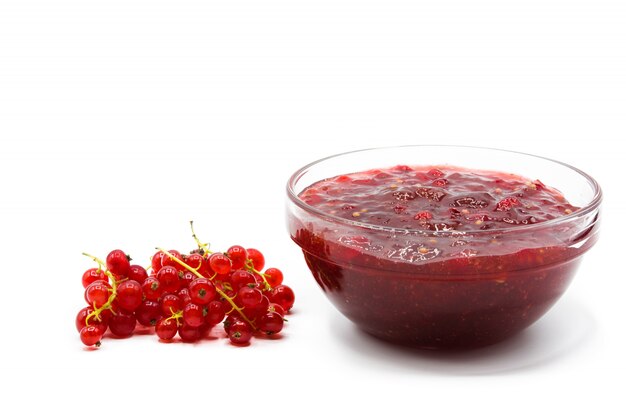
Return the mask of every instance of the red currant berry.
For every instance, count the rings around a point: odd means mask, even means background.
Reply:
[[[247,345],[252,337],[252,331],[249,325],[242,321],[235,321],[230,327],[228,333],[229,338],[232,343],[238,345]]]
[[[243,287],[251,284],[256,286],[256,281],[254,275],[247,271],[240,269],[233,272],[230,278],[231,285],[234,290],[238,290]]]
[[[224,330],[228,333],[230,329],[231,326],[236,322],[243,321],[242,317],[237,311],[233,311],[227,315],[223,323]]]
[[[276,313],[268,312],[260,316],[258,322],[258,326],[261,331],[267,335],[271,335],[279,333],[282,330],[284,323],[283,317]]]
[[[133,312],[138,308],[142,301],[143,297],[142,287],[139,282],[132,280],[128,280],[121,282],[117,288],[117,295],[116,300],[120,308],[129,312]]]
[[[147,272],[145,268],[139,265],[131,265],[127,276],[129,279],[134,280],[142,284],[144,281],[148,276]]]
[[[183,268],[180,264],[173,259],[174,258],[180,260],[178,261],[183,261],[183,258],[180,252],[172,249],[168,251],[169,253],[172,257],[171,257],[167,254],[163,257],[162,262],[162,267],[169,266],[171,266],[177,269]]]
[[[192,302],[200,305],[204,305],[214,300],[216,296],[216,290],[214,285],[209,279],[205,278],[195,278],[189,286],[189,294],[191,298]]]
[[[107,269],[117,277],[126,277],[130,268],[130,257],[121,250],[117,249],[112,251],[107,255],[106,259],[106,263]]]
[[[182,311],[183,306],[183,302],[181,298],[177,295],[173,294],[167,294],[162,297],[161,304],[161,309],[164,317],[168,317],[177,312]]]
[[[136,325],[136,319],[134,314],[120,310],[118,310],[115,315],[113,315],[109,321],[109,329],[115,336],[122,337],[129,337],[134,332]]]
[[[282,271],[277,268],[269,268],[264,271],[266,281],[271,287],[275,287],[282,284],[283,280],[283,275]]]
[[[216,252],[210,255],[209,259],[209,263],[211,268],[215,273],[223,275],[228,274],[231,270],[232,266],[230,260],[225,254]]]
[[[85,326],[80,332],[80,337],[82,342],[87,346],[96,346],[96,347],[100,346],[100,342],[103,335],[101,331],[98,327],[94,326]]]
[[[214,326],[222,322],[225,318],[226,308],[222,302],[215,300],[209,303],[207,307],[207,314],[205,318],[205,322],[210,326]]]
[[[192,302],[191,298],[189,294],[189,289],[187,288],[183,288],[178,291],[178,295],[180,298],[182,302],[183,307],[184,306],[191,302]]]
[[[226,253],[228,257],[231,261],[233,270],[238,269],[245,267],[245,262],[248,257],[246,249],[243,247],[238,245],[234,245],[229,248]]]
[[[165,293],[176,293],[180,287],[179,271],[175,267],[168,265],[164,265],[157,274],[157,278],[161,284]]]
[[[265,264],[265,259],[263,255],[259,250],[252,248],[248,248],[247,250],[248,260],[251,260],[254,268],[258,271],[262,270]]]
[[[84,288],[85,288],[94,282],[100,280],[108,283],[109,279],[102,269],[98,268],[90,268],[83,273],[82,280],[82,284]]]
[[[167,318],[163,318],[157,322],[155,329],[157,336],[162,340],[168,341],[174,338],[178,331],[178,326],[176,320]]]
[[[162,296],[163,292],[163,288],[162,288],[159,280],[154,276],[150,276],[143,281],[142,287],[143,295],[147,300],[156,301]]]
[[[194,327],[184,324],[178,328],[178,333],[182,341],[186,343],[193,343],[197,341],[201,338],[201,332],[199,327]]]
[[[184,306],[183,311],[183,320],[186,325],[193,327],[199,327],[204,323],[207,312],[203,307],[199,305],[192,302]]]
[[[287,312],[292,308],[295,300],[295,296],[293,290],[289,287],[285,285],[279,285],[273,289],[270,295],[270,301],[279,305]]]
[[[87,326],[87,317],[94,312],[93,307],[85,307],[77,313],[75,324],[78,331],[79,332],[85,327]],[[108,315],[104,315],[105,311],[110,313],[110,310],[104,310],[100,315],[100,320],[94,316],[89,318],[89,325],[97,327],[100,329],[102,334],[104,334],[107,328]]]
[[[135,312],[136,319],[141,325],[148,326],[155,326],[158,320],[162,318],[162,314],[161,310],[160,303],[150,300],[144,300]]]
[[[189,287],[190,283],[197,277],[195,274],[190,271],[183,271],[181,276],[180,272],[179,275],[179,288],[185,288]]]
[[[250,320],[255,320],[260,316],[268,312],[270,302],[267,296],[263,295],[260,302],[258,304],[245,308],[244,312]]]
[[[201,268],[202,264],[205,260],[199,253],[193,253],[189,255],[185,258],[185,263],[192,268],[198,270]]]
[[[251,308],[257,305],[262,302],[263,294],[257,289],[246,286],[239,289],[238,294],[237,300],[243,307],[247,308]]]
[[[161,251],[157,251],[152,257],[151,259],[151,263],[152,269],[155,274],[161,269],[163,265],[163,261],[164,257],[167,257],[167,255]]]
[[[102,307],[109,299],[111,287],[103,281],[95,281],[86,288],[84,296],[86,301],[90,306],[94,306],[98,308]]]

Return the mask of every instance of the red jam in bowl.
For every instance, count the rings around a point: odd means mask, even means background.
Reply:
[[[451,166],[408,166],[402,165],[341,175],[315,182],[298,193],[302,209],[288,220],[292,238],[302,249],[308,266],[319,285],[337,308],[365,331],[387,340],[427,348],[463,348],[483,346],[505,339],[530,325],[546,312],[566,289],[579,263],[581,254],[594,243],[587,238],[593,227],[582,227],[580,222],[561,223],[557,220],[580,210],[568,202],[560,192],[536,179],[529,179],[503,172],[472,170]]]

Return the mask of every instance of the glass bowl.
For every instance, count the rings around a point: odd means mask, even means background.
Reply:
[[[361,150],[332,156],[307,164],[293,174],[287,184],[287,225],[292,239],[302,250],[307,265],[323,292],[339,311],[363,330],[385,340],[429,349],[472,348],[493,344],[516,334],[540,318],[562,295],[570,283],[586,251],[594,245],[598,237],[601,191],[596,181],[580,170],[560,162],[528,154],[488,148],[422,145]],[[559,191],[578,209],[569,214],[538,223],[500,229],[471,231],[429,230],[379,226],[326,213],[304,202],[299,196],[306,188],[319,181],[341,175],[400,165],[415,166],[451,166],[516,174],[533,180],[537,179]],[[398,250],[413,254],[426,243],[441,249],[435,257],[413,257],[397,256]],[[469,251],[453,251],[449,248],[461,238]],[[350,193],[347,185],[341,192]]]

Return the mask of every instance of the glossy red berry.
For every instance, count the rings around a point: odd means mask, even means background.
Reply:
[[[162,340],[169,340],[173,339],[176,335],[178,331],[178,326],[176,320],[165,318],[161,318],[157,323],[155,327],[155,331],[158,337]]]
[[[182,311],[183,305],[183,301],[178,295],[174,294],[167,294],[162,297],[161,302],[161,310],[164,317],[168,317],[177,312]]]
[[[120,283],[117,288],[117,295],[116,300],[120,308],[129,312],[135,311],[141,303],[143,299],[143,293],[141,284],[134,280],[127,280]]]
[[[179,262],[175,260],[182,261],[183,261],[183,257],[181,253],[176,250],[172,249],[168,251],[169,255],[167,254],[163,257],[161,262],[163,267],[167,266],[171,266],[177,269],[177,270],[182,268],[182,267]]]
[[[205,322],[210,326],[214,326],[220,323],[224,320],[226,311],[226,307],[225,307],[223,302],[215,300],[209,303],[207,307],[207,313],[205,317]]]
[[[270,301],[279,305],[287,312],[292,308],[295,300],[295,296],[293,290],[289,287],[285,285],[279,285],[273,289],[270,295]]]
[[[85,326],[80,332],[80,338],[83,344],[87,346],[99,346],[103,335],[101,331],[98,327],[94,326]]]
[[[192,253],[185,258],[185,263],[189,266],[194,269],[200,269],[202,265],[205,260],[203,256],[198,253]]]
[[[118,310],[111,318],[109,321],[109,330],[115,335],[119,337],[129,337],[134,332],[136,325],[136,319],[134,314],[120,310]]]
[[[279,333],[282,329],[284,325],[284,320],[282,316],[274,312],[267,312],[259,317],[258,322],[257,320],[259,330],[267,335],[271,335]]]
[[[238,290],[237,297],[237,301],[241,306],[245,308],[249,308],[253,307],[257,305],[261,302],[263,298],[263,294],[258,289],[245,286]]]
[[[161,297],[163,293],[163,289],[159,280],[154,276],[150,276],[143,281],[142,287],[143,297],[148,300],[157,301]]]
[[[248,258],[252,263],[254,268],[258,271],[262,270],[265,264],[265,260],[264,256],[259,250],[252,248],[248,248],[247,250]]]
[[[243,287],[251,284],[254,285],[257,283],[253,274],[247,271],[239,269],[233,272],[230,277],[230,280],[233,290],[238,290]]]
[[[184,324],[178,328],[178,333],[182,341],[186,343],[192,343],[198,341],[202,336],[200,328],[187,325],[188,324]]]
[[[199,327],[204,323],[207,312],[203,307],[199,305],[192,302],[184,306],[183,311],[183,320],[186,325],[193,327]]]
[[[111,287],[103,281],[95,281],[88,286],[85,290],[84,296],[86,301],[90,306],[94,306],[98,308],[102,307],[108,300],[110,295]]]
[[[112,251],[107,255],[106,260],[106,266],[109,271],[118,277],[126,277],[130,268],[130,258],[121,250],[117,249]]]
[[[267,282],[271,287],[275,287],[282,284],[283,280],[283,275],[282,271],[277,268],[267,268],[264,273],[265,274],[265,278]]]
[[[231,261],[233,270],[244,268],[248,256],[245,248],[239,245],[234,245],[229,248],[226,253],[228,257]]]
[[[211,268],[215,273],[223,275],[228,274],[231,270],[232,266],[231,261],[225,254],[216,252],[210,255],[209,259],[209,263]]]
[[[109,278],[108,277],[101,268],[90,268],[83,273],[82,280],[82,284],[85,289],[88,286],[92,283],[99,280],[109,282]]]
[[[158,251],[152,256],[151,261],[152,271],[156,274],[161,269],[163,265],[163,261],[164,257],[166,257],[165,253],[161,251]]]
[[[134,280],[142,284],[144,281],[148,276],[147,272],[145,268],[139,265],[131,265],[127,276],[129,280]]]
[[[149,300],[144,300],[135,312],[136,320],[141,324],[145,326],[155,326],[159,319],[162,318],[162,314],[160,305],[158,302]]]
[[[242,321],[235,321],[229,328],[228,335],[231,343],[238,345],[244,345],[248,343],[252,337],[252,331],[250,326],[246,323]]]
[[[164,265],[157,274],[157,278],[161,284],[164,293],[176,293],[180,287],[179,271],[173,266],[169,265]]]
[[[205,278],[195,278],[189,285],[189,294],[191,298],[192,302],[200,305],[204,305],[209,303],[216,298],[216,290],[214,285],[209,279]]]

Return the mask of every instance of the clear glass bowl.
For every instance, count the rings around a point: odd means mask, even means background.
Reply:
[[[544,314],[566,290],[585,252],[594,245],[598,237],[601,191],[596,181],[584,172],[566,164],[533,155],[487,148],[446,146],[408,146],[364,150],[336,155],[308,164],[293,174],[288,183],[287,223],[291,238],[302,249],[306,263],[323,292],[339,311],[365,331],[386,340],[430,349],[479,347],[499,342],[529,326]],[[463,240],[481,249],[470,263],[464,258],[405,260],[389,256],[391,247],[416,247],[426,241],[448,245],[461,232],[383,227],[333,216],[303,202],[298,195],[307,187],[321,180],[341,175],[397,165],[421,166],[446,165],[516,174],[531,179],[537,179],[558,190],[578,209],[567,215],[539,223],[500,229],[462,232]],[[385,242],[373,252],[361,242]],[[502,243],[488,246],[488,241]]]

